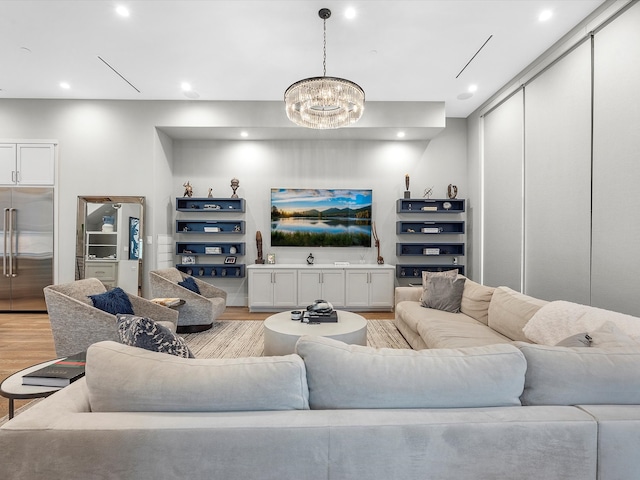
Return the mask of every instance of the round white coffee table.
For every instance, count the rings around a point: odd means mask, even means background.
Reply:
[[[360,315],[346,311],[338,311],[338,322],[330,322],[314,324],[291,320],[291,311],[284,311],[271,316],[264,320],[264,356],[284,355],[294,353],[297,340],[304,335],[317,335],[335,339],[348,344],[367,345],[367,320]]]

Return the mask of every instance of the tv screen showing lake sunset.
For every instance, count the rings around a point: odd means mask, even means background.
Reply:
[[[328,247],[371,247],[372,190],[354,189],[298,189],[272,188],[271,193],[271,246]]]

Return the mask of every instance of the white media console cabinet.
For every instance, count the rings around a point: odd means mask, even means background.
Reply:
[[[395,269],[393,265],[354,264],[346,265],[320,264],[311,265],[293,264],[256,264],[247,266],[248,280],[248,302],[250,311],[271,311],[304,308],[319,298],[331,302],[335,308],[351,310],[393,310],[394,303]]]

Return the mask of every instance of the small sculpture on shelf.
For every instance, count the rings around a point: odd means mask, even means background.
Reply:
[[[410,178],[409,174],[405,174],[405,186],[406,188],[404,194],[404,198],[406,199],[411,198],[411,195],[409,190]]]
[[[377,247],[377,263],[381,265],[382,264],[384,264],[384,260],[382,256],[380,254],[380,245],[379,238],[377,234],[375,226],[375,222],[373,222],[372,225],[372,234],[374,238],[375,242],[375,246]]]
[[[312,253],[310,253],[306,260],[308,265],[313,265],[315,259]]]
[[[209,188],[208,191],[208,198],[213,198],[212,189],[213,188]]]
[[[264,258],[263,257],[263,253],[262,236],[260,231],[256,231],[256,237],[257,253],[258,257],[255,261],[256,264],[264,264],[265,262]]]
[[[231,198],[238,198],[238,196],[236,192],[239,186],[239,181],[238,179],[234,177],[231,181],[230,185],[233,191]]]
[[[456,185],[449,184],[447,190],[447,194],[449,199],[454,199],[457,197],[458,189]]]
[[[430,199],[432,194],[433,194],[433,188],[434,188],[433,186],[429,188],[425,188],[423,195],[424,198]]]
[[[184,197],[192,197],[193,193],[193,189],[189,181],[188,181],[183,184],[184,188],[185,186],[185,190],[183,196]]]

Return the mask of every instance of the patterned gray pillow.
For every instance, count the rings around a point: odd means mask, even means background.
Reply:
[[[185,358],[194,358],[192,353],[182,338],[176,335],[164,326],[149,318],[132,315],[118,315],[118,332],[121,343],[127,345],[141,348],[152,351],[174,355]]]

